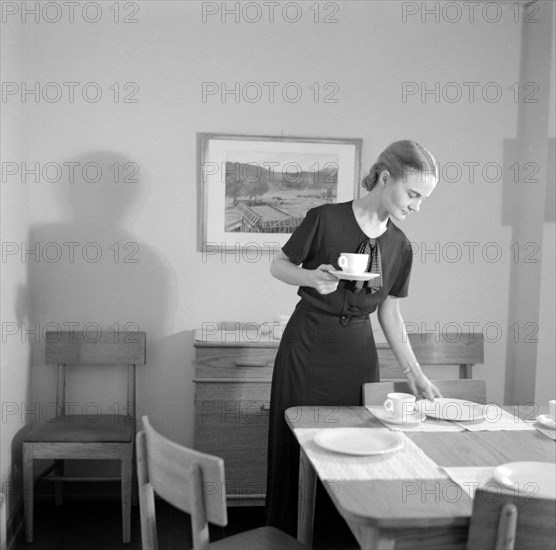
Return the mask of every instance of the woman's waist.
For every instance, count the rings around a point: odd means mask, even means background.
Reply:
[[[321,308],[302,299],[296,306],[296,311],[302,312],[306,312],[315,316],[322,316],[325,320],[337,319],[341,324],[362,323],[370,323],[369,312],[362,310],[357,306],[346,304],[342,309],[329,309]]]

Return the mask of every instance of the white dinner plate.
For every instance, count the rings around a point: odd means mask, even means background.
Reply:
[[[327,450],[342,454],[362,456],[386,454],[398,450],[404,445],[400,435],[385,428],[330,428],[321,430],[315,435],[314,440],[317,445]]]
[[[405,415],[404,420],[394,419],[392,416],[391,412],[387,411],[384,409],[377,409],[373,410],[373,414],[380,420],[386,423],[395,425],[416,426],[420,424],[426,420],[426,416],[423,412],[419,410]]]
[[[556,423],[553,418],[549,415],[540,415],[536,417],[536,420],[545,427],[552,429],[556,429]]]
[[[354,281],[368,281],[372,279],[380,276],[380,274],[367,272],[360,274],[350,273],[348,272],[333,270],[328,271],[328,272],[339,279],[349,280]]]
[[[465,400],[452,398],[436,398],[434,402],[427,400],[421,400],[418,402],[420,408],[427,416],[440,419],[454,421],[474,421],[484,419],[484,405]]]
[[[514,462],[501,465],[495,468],[493,472],[493,476],[496,481],[502,485],[532,498],[556,498],[556,464],[543,462]]]

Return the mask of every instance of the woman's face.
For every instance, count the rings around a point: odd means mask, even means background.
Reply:
[[[383,189],[382,196],[382,204],[390,217],[397,221],[403,221],[407,215],[413,212],[418,212],[422,201],[430,195],[436,186],[437,181],[433,173],[409,172],[404,178],[395,179],[390,175],[386,173],[381,174],[381,178],[386,177]]]

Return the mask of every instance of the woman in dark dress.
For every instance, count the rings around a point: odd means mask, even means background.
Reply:
[[[381,154],[362,184],[369,192],[362,198],[344,203],[324,205],[310,210],[272,263],[271,274],[285,283],[298,286],[301,299],[284,331],[275,363],[271,391],[266,512],[267,523],[296,536],[299,447],[284,418],[285,409],[294,406],[351,406],[361,404],[362,384],[379,381],[379,365],[369,315],[378,309],[378,320],[413,392],[431,398],[441,395],[422,372],[409,343],[399,308],[399,299],[407,296],[412,262],[412,250],[406,235],[390,220],[403,221],[411,212],[418,212],[422,201],[431,194],[437,182],[435,159],[427,150],[414,141],[400,141],[392,144]],[[342,252],[370,253],[368,271],[382,273],[380,277],[364,283],[338,279],[328,271],[338,269],[337,260]]]

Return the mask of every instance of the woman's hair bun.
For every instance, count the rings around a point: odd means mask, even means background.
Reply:
[[[362,181],[362,186],[370,192],[376,184],[381,171],[386,170],[391,174],[394,179],[402,178],[407,172],[411,170],[424,173],[433,173],[437,179],[438,172],[435,160],[431,153],[415,141],[407,140],[393,142],[382,152],[375,163],[371,167],[369,172]]]

